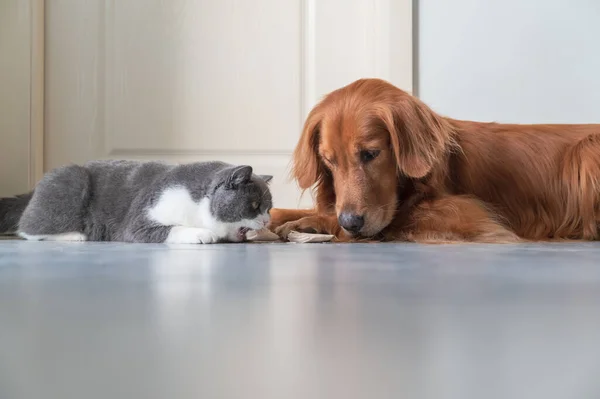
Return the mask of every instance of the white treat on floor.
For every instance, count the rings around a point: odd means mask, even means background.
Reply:
[[[289,233],[287,238],[289,242],[296,243],[315,243],[328,242],[333,240],[334,236],[332,235],[320,234],[304,233],[293,231]],[[252,230],[247,233],[246,237],[249,241],[256,242],[266,242],[279,241],[280,239],[278,235],[266,228],[259,230]]]
[[[246,237],[249,241],[261,242],[268,241],[279,241],[279,236],[268,229],[264,228],[260,230],[252,230],[247,232]]]
[[[321,234],[303,233],[295,231],[291,231],[287,237],[290,242],[299,243],[315,243],[328,242],[333,240],[334,235]]]

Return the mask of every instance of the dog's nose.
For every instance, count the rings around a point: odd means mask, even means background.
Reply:
[[[338,221],[341,227],[348,231],[353,233],[357,233],[361,230],[364,225],[364,217],[359,215],[347,212],[342,212],[338,217]]]

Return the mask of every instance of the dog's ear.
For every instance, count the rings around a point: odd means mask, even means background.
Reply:
[[[296,180],[301,189],[305,190],[316,184],[322,177],[324,172],[324,168],[319,158],[318,151],[320,135],[319,131],[322,117],[319,106],[315,106],[309,114],[305,122],[301,136],[293,154],[293,160],[292,175]]]
[[[453,141],[451,126],[446,120],[434,112],[417,98],[404,93],[402,96],[396,96],[385,105],[381,117],[390,135],[391,144],[399,171],[406,176],[413,178],[421,178],[426,176],[450,148]]]

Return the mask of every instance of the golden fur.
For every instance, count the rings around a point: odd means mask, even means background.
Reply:
[[[573,125],[542,124],[534,125],[486,123],[456,120],[440,116],[418,99],[384,81],[377,79],[361,79],[326,96],[309,114],[293,157],[293,175],[302,189],[315,188],[315,210],[273,209],[271,228],[284,237],[290,230],[313,231],[335,234],[339,241],[367,239],[427,242],[512,242],[522,240],[579,239],[598,240],[598,223],[600,219],[600,125],[587,124]],[[340,212],[350,212],[364,216],[364,225],[359,234],[348,234],[337,222]]]

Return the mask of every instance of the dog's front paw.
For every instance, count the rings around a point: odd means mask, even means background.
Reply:
[[[287,240],[288,236],[291,231],[295,231],[305,233],[310,233],[314,234],[317,233],[326,234],[330,233],[322,230],[322,225],[317,217],[305,217],[298,220],[285,223],[282,225],[276,228],[274,232],[281,238],[284,240]]]
[[[179,226],[173,226],[165,242],[167,243],[184,244],[210,244],[218,242],[218,236],[210,230],[203,228],[199,228]]]

